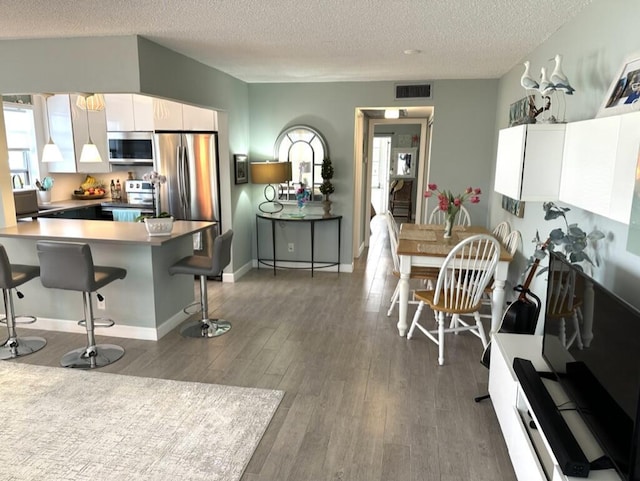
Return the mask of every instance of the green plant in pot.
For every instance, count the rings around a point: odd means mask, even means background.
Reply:
[[[333,177],[334,173],[334,169],[331,162],[330,158],[324,158],[321,168],[321,174],[323,181],[319,188],[320,192],[324,195],[323,208],[325,217],[330,216],[331,202],[329,198],[330,194],[334,193],[335,189],[331,181]]]

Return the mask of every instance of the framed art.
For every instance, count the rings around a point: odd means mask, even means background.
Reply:
[[[535,98],[532,94],[511,104],[509,111],[509,127],[531,123],[535,123],[536,110],[535,105]]]
[[[235,180],[235,184],[243,184],[248,182],[248,164],[247,155],[234,154],[234,164]]]
[[[517,217],[522,218],[524,217],[524,210],[525,202],[517,200],[504,195],[502,197],[502,208]]]
[[[597,117],[603,117],[631,112],[640,110],[640,51],[626,58],[610,86],[605,97],[605,99],[596,116]]]

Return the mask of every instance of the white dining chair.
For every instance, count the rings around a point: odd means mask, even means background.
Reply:
[[[469,213],[467,209],[462,205],[461,205],[455,219],[454,225],[465,226],[471,226],[471,218]],[[429,222],[431,224],[445,224],[448,213],[444,211],[437,207],[432,210],[430,215]]]
[[[390,304],[387,313],[387,317],[391,316],[395,305],[399,302],[400,281],[400,260],[397,252],[398,244],[398,238],[399,232],[396,221],[389,210],[386,214],[387,225],[389,237],[391,254],[393,261],[393,268],[392,273],[398,280],[394,291],[390,300]],[[431,288],[436,280],[440,269],[431,267],[421,267],[413,266],[410,275],[410,279],[418,279],[422,281],[427,288]],[[410,301],[409,304],[417,304],[417,301]]]
[[[495,237],[504,245],[506,237],[510,234],[511,230],[511,226],[507,221],[503,221],[496,225],[492,232]]]
[[[521,232],[516,230],[510,232],[502,243],[502,245],[513,257],[522,243]],[[486,288],[483,297],[483,305],[487,306],[491,309],[494,284],[494,280],[492,279]],[[481,314],[481,317],[486,318],[492,318],[492,314]]]
[[[439,366],[444,364],[445,333],[468,331],[480,338],[484,350],[488,344],[479,312],[482,302],[482,294],[494,274],[500,255],[500,244],[492,235],[480,234],[462,240],[447,256],[440,271],[434,290],[415,291],[414,298],[420,301],[406,338],[411,339],[416,328],[426,335],[430,340],[437,344],[439,349],[438,358]],[[419,322],[425,303],[436,313],[437,329],[429,329]],[[467,315],[473,316],[475,323],[471,324],[461,318]],[[452,315],[450,327],[445,327],[445,315]]]

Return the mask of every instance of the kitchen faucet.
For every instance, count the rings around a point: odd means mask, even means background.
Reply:
[[[12,185],[15,190],[16,186],[16,178],[18,181],[19,187],[17,187],[21,189],[24,188],[24,183],[20,175],[16,174],[12,176]]]

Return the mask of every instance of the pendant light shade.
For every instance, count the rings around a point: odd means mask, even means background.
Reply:
[[[101,163],[102,159],[98,150],[96,146],[93,142],[90,135],[89,112],[90,108],[85,108],[87,124],[88,140],[83,146],[80,157],[79,162],[82,163]],[[85,105],[88,106],[90,102],[86,102]],[[91,96],[87,96],[86,99],[93,97]]]
[[[90,138],[89,143],[84,144],[81,152],[81,156],[79,161],[83,163],[98,163],[102,162],[101,157],[96,145],[92,143]]]
[[[63,158],[60,150],[56,144],[49,138],[48,143],[44,145],[42,156],[42,162],[48,163],[53,162],[62,162]]]
[[[62,162],[63,158],[60,150],[57,145],[52,141],[51,135],[50,120],[48,112],[48,99],[53,95],[49,94],[44,94],[45,108],[47,126],[48,140],[44,147],[42,152],[41,161],[45,163],[56,162]]]

